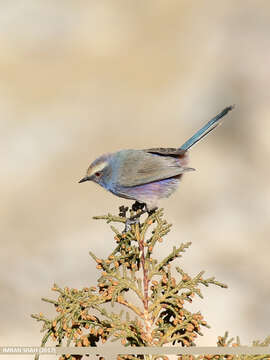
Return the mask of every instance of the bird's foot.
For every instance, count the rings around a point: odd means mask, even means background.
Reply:
[[[141,203],[137,201],[135,201],[135,202],[132,206],[132,210],[134,211],[143,210],[146,205],[145,203]]]
[[[155,213],[158,208],[159,207],[156,207],[150,210],[147,209],[148,216],[150,216]]]
[[[129,208],[124,206],[120,206],[119,209],[119,216],[122,217],[126,217],[126,214]]]
[[[136,201],[132,206],[131,209],[132,211],[136,212],[136,214],[127,219],[125,223],[125,227],[124,232],[127,232],[131,230],[131,225],[138,224],[140,221],[140,216],[146,212],[147,211],[143,209],[145,208],[146,210],[146,204]],[[120,212],[119,216],[126,216],[128,209],[123,206],[119,208]]]
[[[131,230],[131,225],[138,224],[140,223],[140,218],[143,214],[147,213],[148,215],[149,216],[153,214],[157,209],[157,207],[156,207],[149,209],[145,203],[141,203],[137,201],[132,205],[132,206],[131,210],[136,212],[136,214],[127,219],[125,223],[125,227],[123,233],[127,232]],[[129,208],[127,207],[123,206],[119,207],[119,216],[124,217],[126,217],[126,214]]]

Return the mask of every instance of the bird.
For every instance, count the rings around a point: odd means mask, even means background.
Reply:
[[[138,150],[134,149],[129,149],[121,150],[116,152],[103,154],[91,163],[87,170],[86,175],[78,182],[81,183],[91,180],[118,197],[133,200],[146,207],[148,212],[155,210],[160,199],[170,197],[176,190],[184,173],[196,170],[188,166],[188,150],[212,131],[221,124],[221,119],[230,111],[234,108],[234,104],[225,108],[218,114],[208,122],[178,148],[165,148],[161,147]]]

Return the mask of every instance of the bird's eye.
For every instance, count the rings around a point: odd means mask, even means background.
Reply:
[[[98,177],[102,176],[101,175],[101,172],[97,172],[94,174]]]

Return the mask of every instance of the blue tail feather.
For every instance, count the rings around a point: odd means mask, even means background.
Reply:
[[[206,124],[200,129],[190,138],[180,147],[180,149],[185,150],[187,150],[204,137],[216,127],[220,124],[220,119],[222,118],[230,111],[234,108],[234,104],[233,106],[228,106]]]

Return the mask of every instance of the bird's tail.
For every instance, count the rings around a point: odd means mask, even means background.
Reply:
[[[204,137],[218,126],[221,124],[220,119],[222,118],[230,111],[234,108],[234,105],[227,107],[223,110],[206,124],[200,129],[190,138],[180,147],[180,149],[185,150],[187,150]]]

